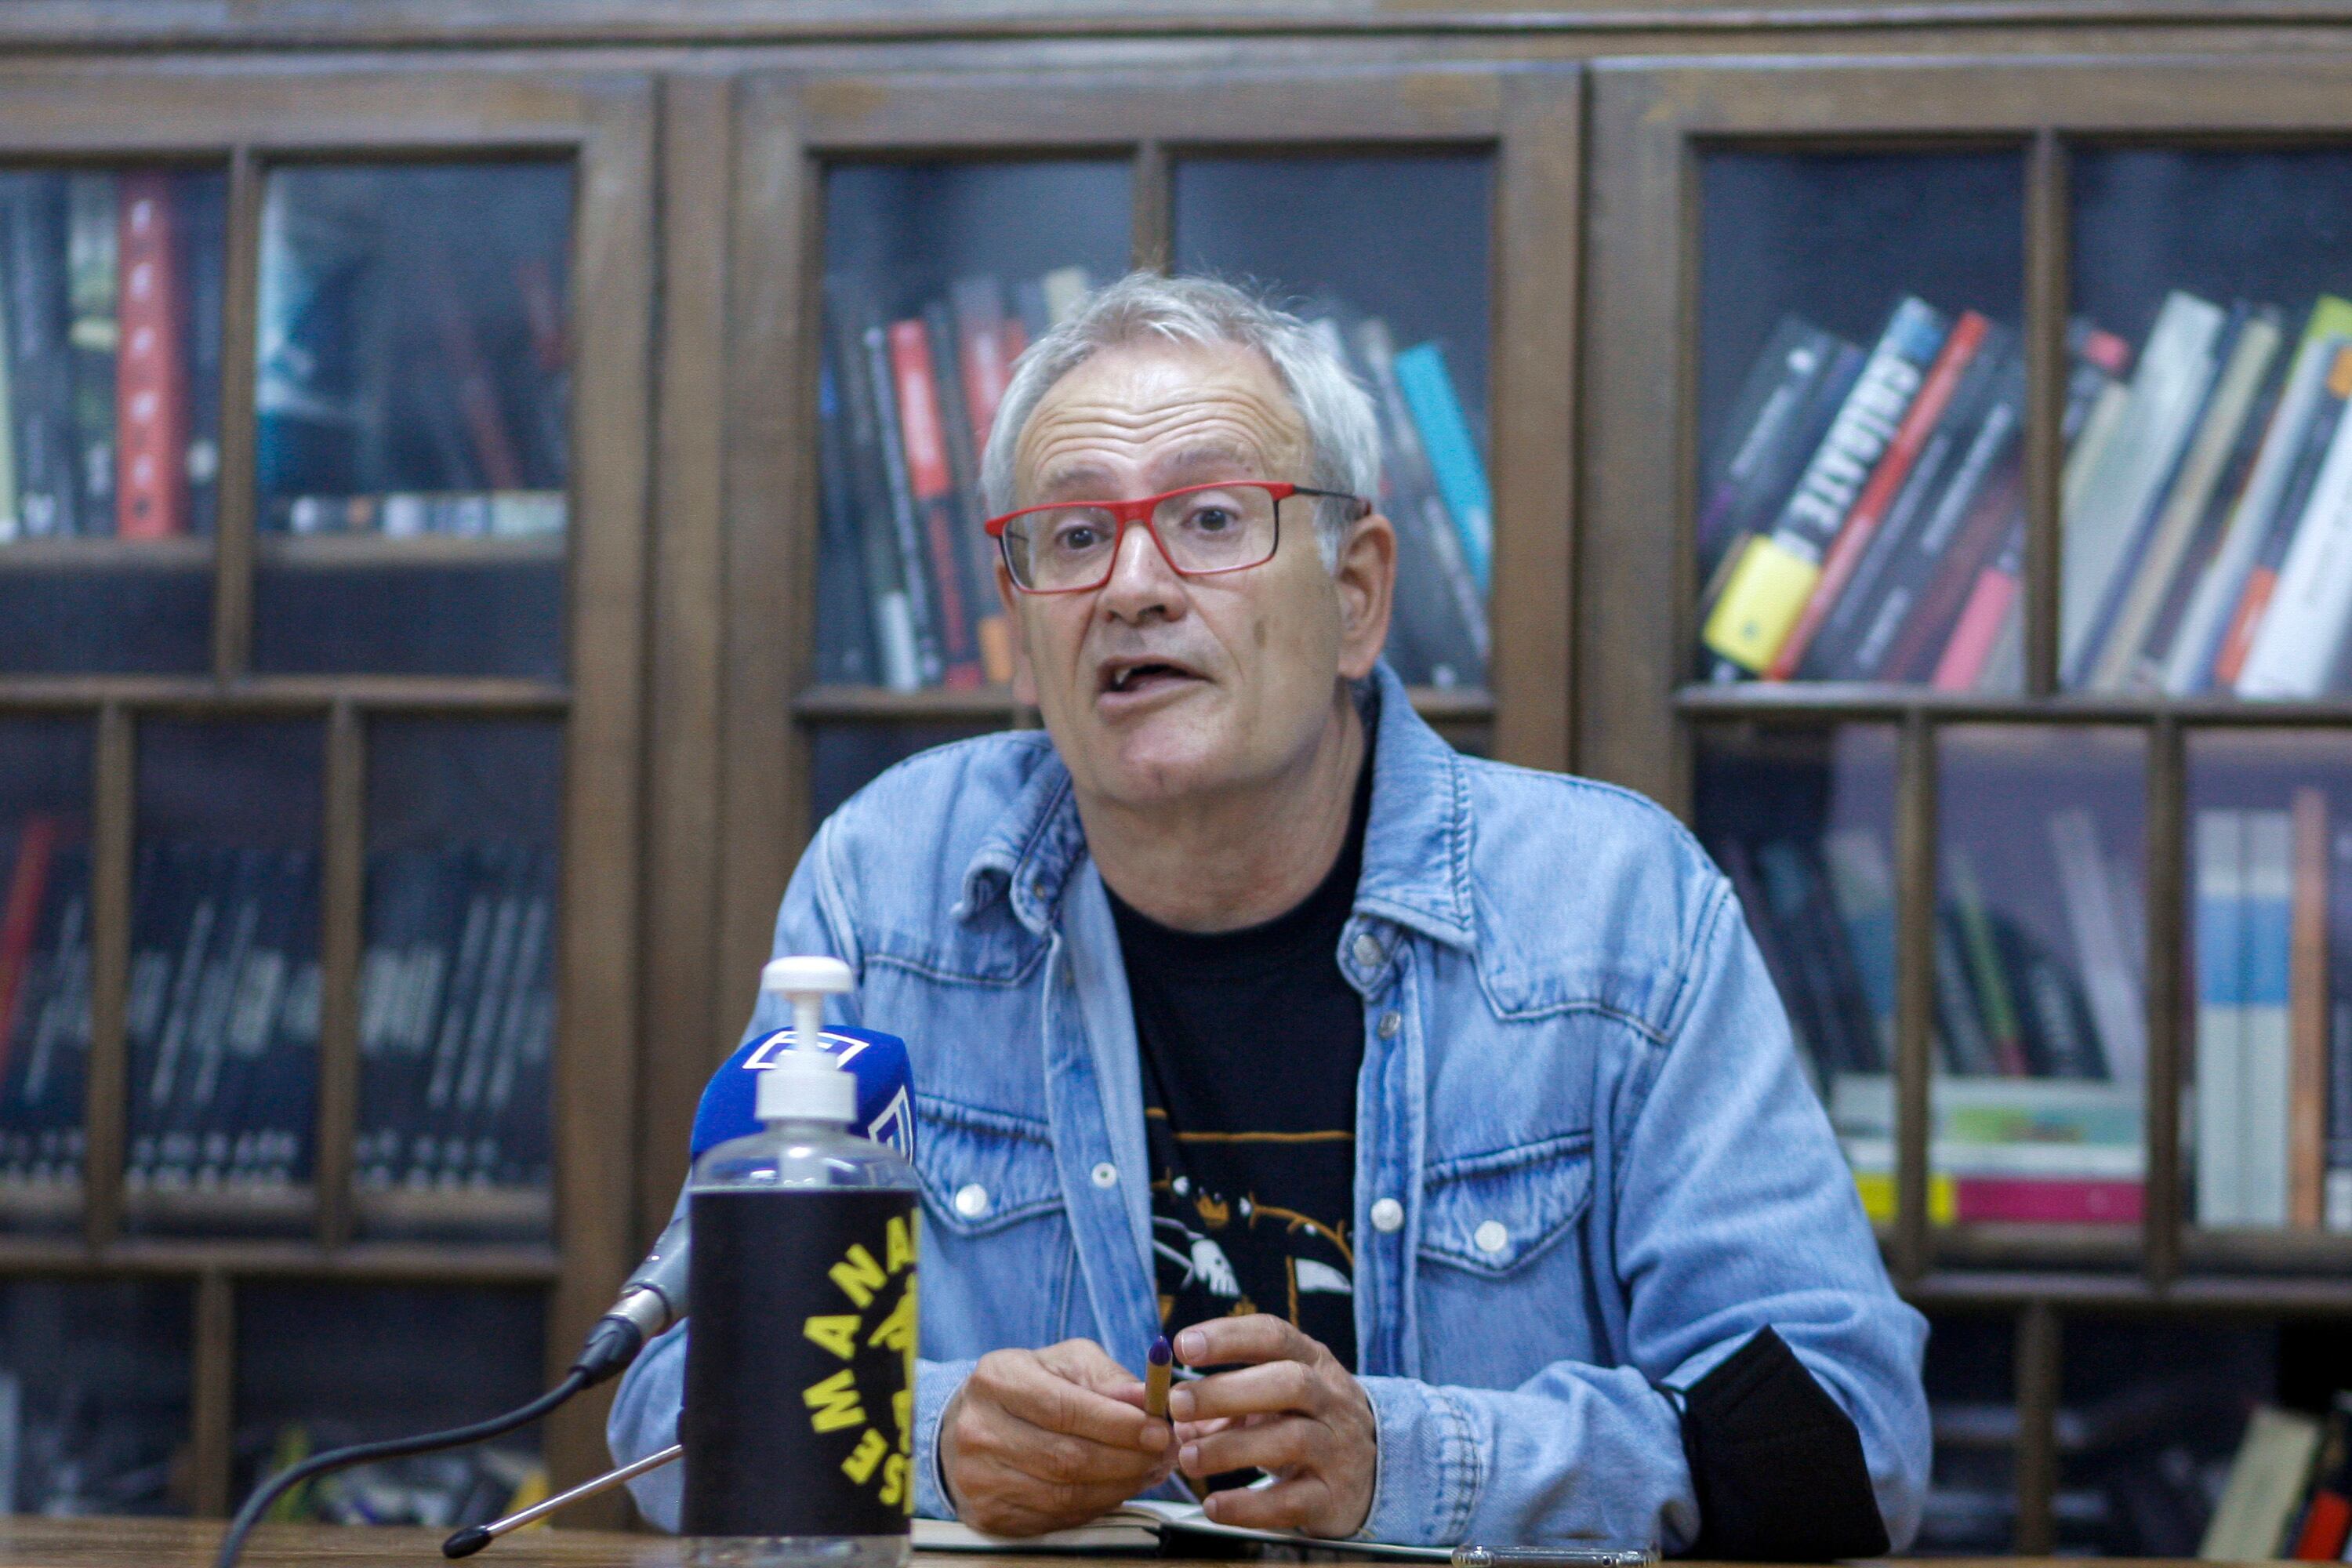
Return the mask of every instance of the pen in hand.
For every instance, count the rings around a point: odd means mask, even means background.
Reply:
[[[1165,1334],[1155,1339],[1146,1353],[1145,1413],[1150,1417],[1167,1419],[1172,1365],[1172,1347]]]

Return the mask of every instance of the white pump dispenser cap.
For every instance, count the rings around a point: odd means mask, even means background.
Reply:
[[[779,1054],[760,1077],[755,1103],[756,1116],[764,1121],[788,1118],[823,1120],[845,1124],[856,1121],[856,1079],[821,1048],[823,996],[852,991],[855,978],[847,964],[835,958],[818,956],[794,956],[773,960],[762,970],[762,991],[783,993],[793,1004],[795,1048]]]

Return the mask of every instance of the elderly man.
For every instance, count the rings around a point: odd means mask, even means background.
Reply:
[[[1910,1537],[1927,1476],[1921,1319],[1893,1295],[1827,1122],[1800,1074],[1784,1016],[1725,879],[1665,813],[1616,788],[1464,758],[1422,723],[1380,656],[1391,609],[1396,536],[1378,510],[1378,431],[1370,400],[1307,326],[1223,283],[1134,275],[1109,288],[1028,351],[1003,403],[983,463],[1021,693],[1045,725],[933,750],[886,773],[820,827],[782,901],[775,952],[837,953],[859,976],[839,1018],[903,1034],[914,1058],[926,1223],[915,1441],[919,1510],[1014,1536],[1078,1523],[1129,1497],[1189,1479],[1223,1522],[1417,1543],[1607,1541],[1730,1555],[1861,1555]],[[611,1418],[615,1454],[633,1458],[673,1440],[684,1353],[680,1329],[633,1368]],[[1138,1372],[1163,1330],[1186,1368],[1165,1422],[1145,1415]],[[638,1483],[649,1513],[675,1521],[675,1476]]]

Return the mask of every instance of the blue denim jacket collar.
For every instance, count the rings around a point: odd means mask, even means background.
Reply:
[[[1457,755],[1412,710],[1406,688],[1383,661],[1364,684],[1363,704],[1372,714],[1374,788],[1355,909],[1458,948],[1475,947],[1475,921],[1469,886],[1470,826],[1465,786]],[[1063,890],[1087,852],[1069,773],[1056,756],[1039,767],[968,863],[957,915],[969,921],[1002,896],[1024,927],[1039,938],[1050,934]]]

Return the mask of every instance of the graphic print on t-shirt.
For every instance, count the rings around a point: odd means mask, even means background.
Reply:
[[[1173,1131],[1160,1104],[1147,1108],[1147,1131],[1152,1167],[1152,1226],[1161,1321],[1170,1332],[1207,1319],[1264,1311],[1284,1318],[1329,1348],[1346,1365],[1353,1363],[1352,1249],[1344,1208],[1352,1193],[1354,1139],[1350,1131],[1200,1132]]]

